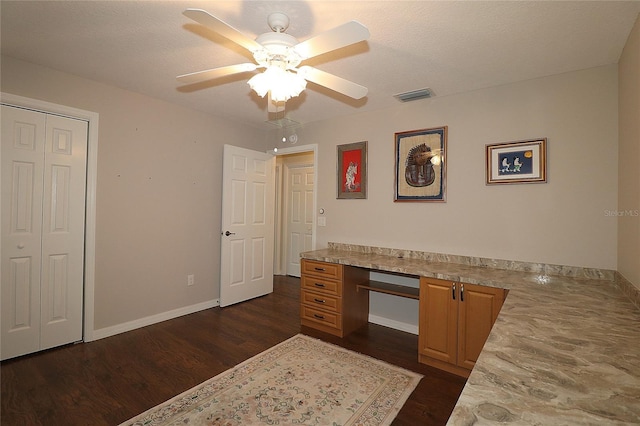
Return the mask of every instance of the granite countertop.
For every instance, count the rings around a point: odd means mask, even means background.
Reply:
[[[330,243],[329,248],[303,253],[303,258],[417,276],[424,276],[511,289],[495,324],[449,420],[448,425],[494,424],[525,425],[575,425],[640,424],[640,310],[614,284],[613,275],[606,271],[442,255],[390,249],[377,249]]]

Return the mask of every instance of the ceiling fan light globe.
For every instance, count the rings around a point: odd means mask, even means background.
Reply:
[[[271,88],[271,99],[276,102],[284,102],[291,98],[299,95],[306,87],[306,80],[296,74],[288,71],[285,71],[279,74],[278,79],[273,81]]]
[[[267,68],[264,72],[253,77],[248,82],[249,86],[260,96],[263,97],[270,92],[272,101],[277,102],[284,102],[291,98],[299,95],[306,87],[306,80],[293,72],[287,71],[279,67],[271,67]]]
[[[254,76],[250,79],[249,79],[247,83],[260,97],[264,97],[268,93],[269,89],[269,85],[265,76],[264,72]]]

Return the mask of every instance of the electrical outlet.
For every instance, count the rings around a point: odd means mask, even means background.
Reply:
[[[189,286],[193,286],[195,284],[194,280],[194,276],[195,275],[191,274],[187,276],[187,285]]]

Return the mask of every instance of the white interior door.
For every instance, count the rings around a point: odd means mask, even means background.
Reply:
[[[47,115],[46,133],[42,241],[41,318],[41,350],[82,339],[84,249],[87,138],[88,124],[84,121],[53,115]]]
[[[2,105],[2,279],[1,294],[2,316],[0,358],[5,359],[72,342],[82,339],[85,198],[86,176],[87,122]]]
[[[5,359],[37,351],[40,346],[40,287],[41,241],[45,130],[46,116],[35,112],[2,106],[2,154],[2,258],[1,287],[2,303],[1,359]]]
[[[312,250],[313,223],[314,203],[314,166],[287,166],[287,223],[286,227],[287,231],[287,275],[300,277],[300,253],[306,251]]]
[[[225,144],[223,158],[223,185],[222,200],[220,306],[226,306],[273,292],[274,209],[275,189],[274,175],[275,159],[272,155]]]

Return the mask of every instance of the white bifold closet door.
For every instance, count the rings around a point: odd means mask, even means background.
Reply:
[[[88,122],[11,106],[2,105],[1,162],[2,215],[1,222],[2,237],[1,258],[1,333],[0,356],[2,360],[82,340],[85,206]]]

